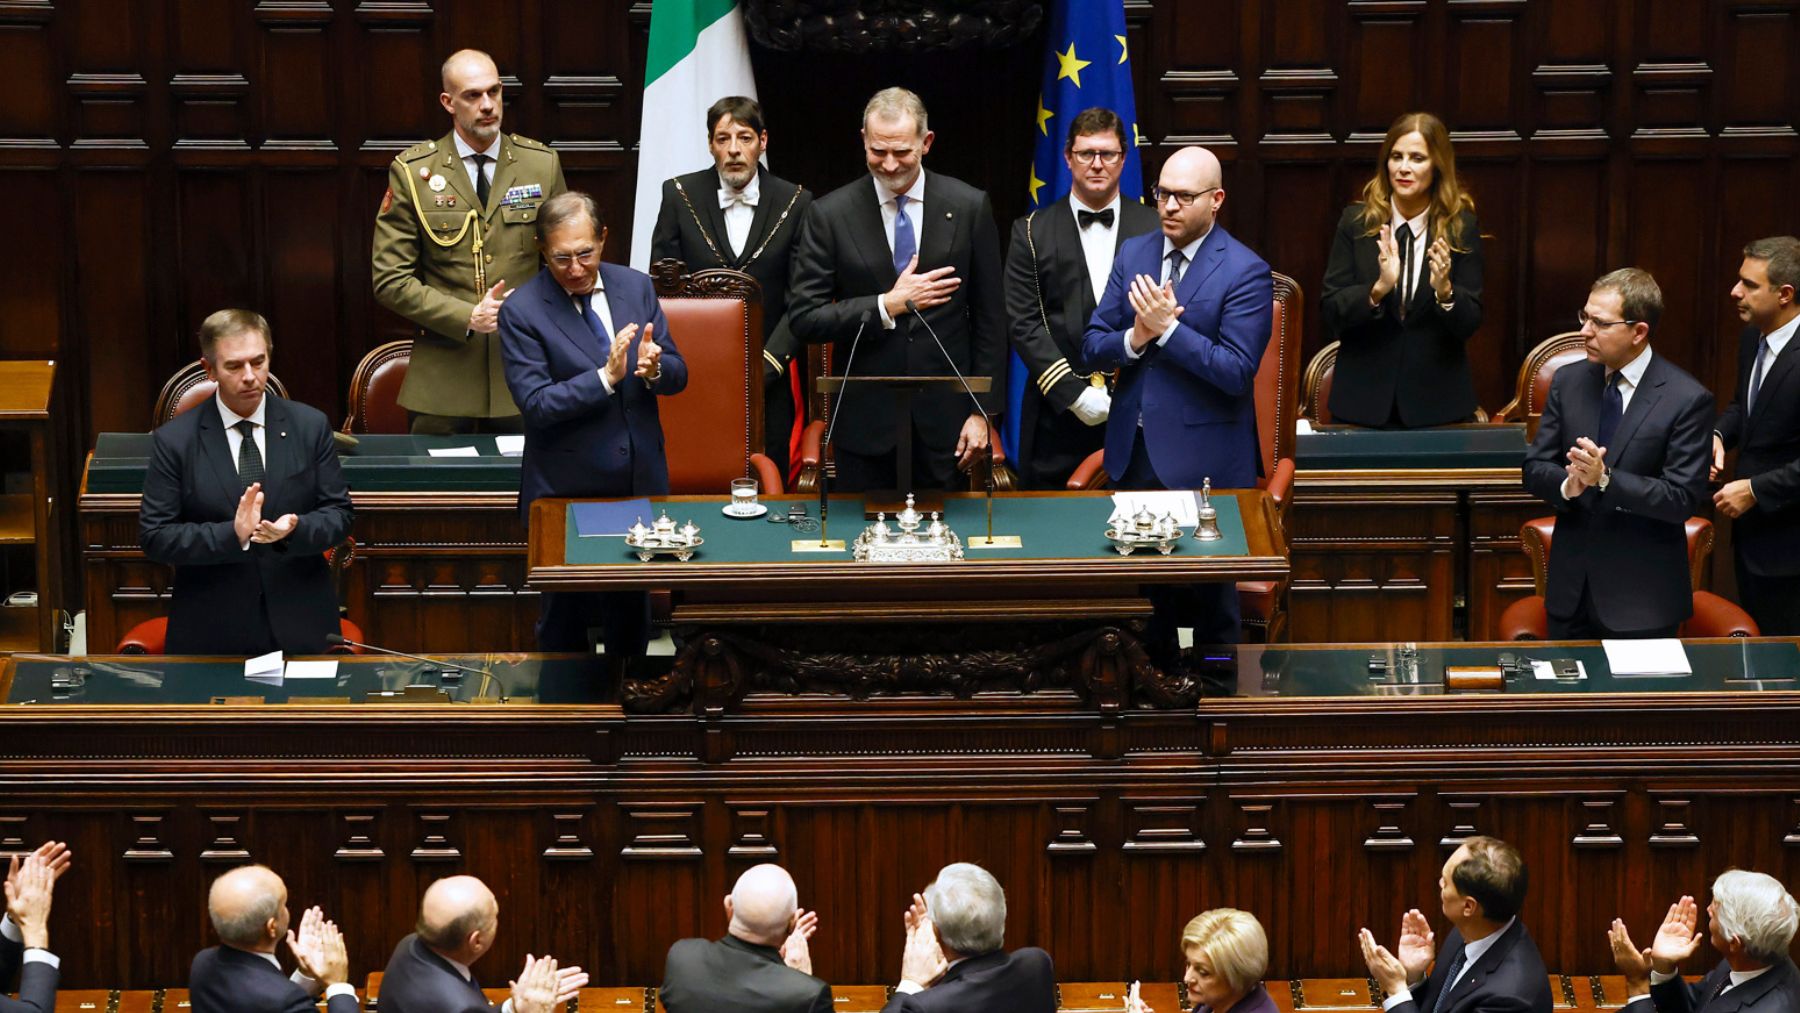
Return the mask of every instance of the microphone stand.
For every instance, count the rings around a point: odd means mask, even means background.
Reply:
[[[485,697],[489,684],[498,684],[488,669],[475,669],[449,662],[437,660],[417,655],[350,640],[340,634],[333,633],[326,636],[326,641],[331,644],[348,646],[370,652],[412,660],[436,667],[439,671],[446,672],[452,671],[480,676],[482,682],[478,689],[475,700]],[[499,702],[506,703],[507,697],[503,694],[498,697]]]
[[[916,315],[967,394],[976,413],[981,416],[988,432],[988,440],[985,450],[985,477],[984,486],[986,499],[987,545],[993,545],[993,496],[996,485],[994,476],[993,445],[995,429],[992,419],[972,390],[970,386],[925,315],[915,302],[909,299],[905,304],[906,308]]]
[[[823,549],[829,547],[828,530],[828,502],[829,470],[825,457],[837,424],[842,414],[842,408],[850,386],[847,382],[839,393],[838,401],[822,443],[819,473],[819,502],[821,537],[819,547]],[[865,309],[861,315],[857,331],[853,337],[842,376],[847,379],[851,374],[854,358],[862,335],[874,311]]]

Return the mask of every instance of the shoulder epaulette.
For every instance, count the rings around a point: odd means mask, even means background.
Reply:
[[[410,161],[429,156],[435,153],[437,149],[437,143],[434,139],[417,143],[401,153],[396,157],[401,160]]]
[[[550,146],[541,142],[515,133],[512,137],[513,142],[518,145],[539,150],[550,151]]]

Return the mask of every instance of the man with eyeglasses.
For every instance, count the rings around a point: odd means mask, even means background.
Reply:
[[[1102,446],[1111,399],[1104,373],[1087,371],[1081,352],[1084,329],[1102,295],[1116,252],[1124,240],[1156,230],[1159,217],[1152,208],[1119,195],[1128,142],[1127,126],[1114,111],[1097,107],[1081,111],[1070,123],[1064,156],[1073,180],[1069,195],[1015,221],[1006,258],[1005,297],[1013,347],[1025,364],[1030,379],[1021,402],[1016,467],[1026,488],[1059,489],[1083,460]]]
[[[1698,381],[1651,349],[1650,338],[1663,310],[1662,292],[1648,271],[1626,267],[1597,279],[1579,316],[1587,360],[1566,366],[1554,373],[1537,433],[1522,467],[1525,488],[1555,508],[1556,522],[1549,558],[1545,601],[1551,640],[1673,637],[1693,610],[1684,524],[1705,499],[1714,399]]]
[[[531,502],[544,497],[611,497],[667,495],[670,485],[656,398],[681,393],[689,378],[648,276],[625,266],[600,262],[607,231],[594,198],[573,190],[546,201],[539,210],[535,231],[547,267],[507,298],[498,320],[507,384],[523,415],[526,436],[519,501],[522,517],[529,521]],[[641,592],[569,593],[541,593],[537,637],[540,651],[589,653],[588,627],[602,624],[607,669],[617,678],[647,648],[649,628],[648,597]]]
[[[1253,487],[1259,468],[1253,382],[1271,332],[1273,287],[1269,265],[1214,221],[1226,198],[1218,158],[1202,147],[1186,147],[1174,153],[1163,166],[1153,195],[1162,230],[1125,241],[1115,258],[1103,297],[1086,330],[1083,351],[1089,368],[1120,370],[1105,436],[1105,467],[1116,489],[1199,489],[1207,479],[1218,489]],[[1155,610],[1149,632],[1152,652],[1172,652],[1178,627],[1193,627],[1195,644],[1234,643],[1239,639],[1239,607],[1234,585],[1220,582],[1181,588],[1149,588]]]
[[[418,326],[398,401],[409,413],[411,431],[419,434],[520,433],[519,411],[506,389],[497,334],[498,311],[508,293],[535,274],[540,264],[532,230],[541,202],[566,190],[558,154],[547,145],[517,134],[502,134],[503,85],[494,61],[484,52],[462,49],[443,63],[441,105],[453,118],[453,130],[438,140],[418,143],[395,157],[375,223],[372,262],[376,302]]]

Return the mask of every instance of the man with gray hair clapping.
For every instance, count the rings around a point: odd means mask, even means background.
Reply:
[[[728,922],[727,936],[715,941],[697,938],[679,940],[670,948],[665,965],[665,980],[658,996],[669,1013],[701,1013],[726,1009],[748,1013],[829,1013],[834,1007],[830,986],[811,974],[812,966],[807,940],[817,927],[817,914],[798,908],[795,882],[780,865],[762,864],[745,871],[723,903]]]
[[[1712,902],[1707,908],[1711,946],[1725,959],[1695,986],[1683,981],[1678,965],[1696,953],[1700,942],[1697,905],[1690,895],[1672,904],[1649,949],[1636,949],[1622,920],[1614,919],[1609,935],[1615,962],[1627,981],[1630,1013],[1689,1013],[1713,1013],[1754,1008],[1755,1013],[1795,1013],[1800,1010],[1800,974],[1787,954],[1800,920],[1800,907],[1779,881],[1763,873],[1729,869],[1712,884]]]
[[[947,1013],[977,1009],[989,1013],[1051,1013],[1057,1008],[1054,970],[1048,953],[1032,946],[1009,953],[1003,950],[1006,915],[1005,891],[989,872],[971,863],[954,863],[943,868],[922,895],[916,894],[904,917],[907,936],[901,980],[883,1013]]]

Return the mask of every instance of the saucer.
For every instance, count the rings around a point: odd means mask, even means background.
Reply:
[[[752,519],[764,516],[769,508],[764,504],[758,503],[747,509],[739,509],[736,504],[726,504],[722,509],[722,513],[726,516],[738,519]]]

